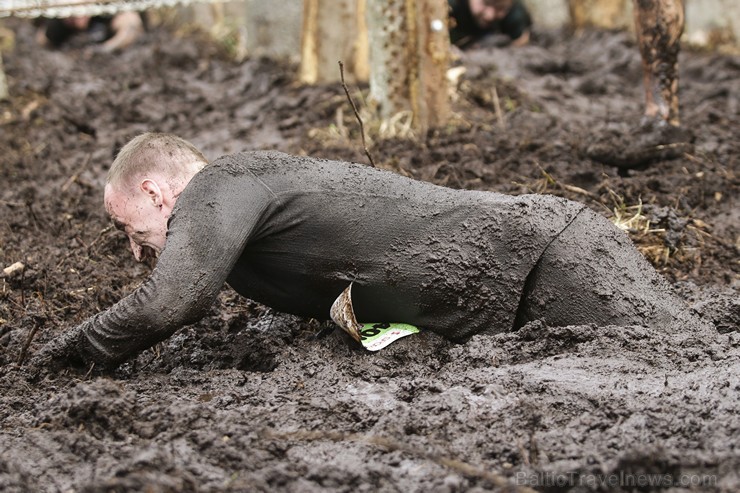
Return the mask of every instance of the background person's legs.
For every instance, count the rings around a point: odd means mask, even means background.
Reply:
[[[687,305],[673,294],[669,285],[637,250],[629,237],[603,217],[585,208],[564,231],[549,245],[528,277],[517,316],[516,328],[532,320],[543,319],[549,326],[559,326],[595,323],[600,326],[611,325],[639,325],[660,328],[680,327],[700,329],[707,328],[690,310]]]
[[[673,125],[679,125],[678,70],[678,56],[680,48],[680,38],[684,28],[684,9],[682,0],[633,0],[635,24],[639,47],[642,57],[645,92],[645,115],[649,117],[659,117]]]

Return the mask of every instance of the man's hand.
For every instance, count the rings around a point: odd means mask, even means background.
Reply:
[[[81,325],[69,330],[68,330],[60,336],[49,342],[36,353],[23,368],[30,380],[37,380],[46,375],[60,372],[62,369],[72,367],[82,368],[84,364],[78,353],[77,347],[82,336]]]
[[[112,37],[100,45],[100,49],[104,52],[110,53],[124,49],[133,44],[144,32],[144,27],[142,19],[138,12],[121,12],[114,17],[111,23],[111,27],[114,32]]]

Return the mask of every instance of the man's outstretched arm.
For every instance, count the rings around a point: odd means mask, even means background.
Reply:
[[[224,174],[215,167],[201,172],[203,176],[196,177],[180,198],[169,225],[166,245],[150,278],[131,294],[110,308],[92,317],[48,344],[32,359],[31,367],[65,364],[69,361],[78,360],[101,367],[111,367],[167,338],[180,327],[195,322],[205,315],[237,260],[268,202],[269,194],[265,187],[248,175],[224,178]]]
[[[181,326],[201,318],[215,295],[211,291],[217,293],[218,289],[205,292],[201,303],[190,303],[184,298],[181,310],[166,309],[179,303],[175,292],[177,285],[167,286],[159,277],[158,273],[165,269],[159,269],[131,294],[110,308],[91,317],[79,325],[68,330],[45,346],[31,361],[30,367],[49,366],[64,366],[69,362],[80,362],[103,367],[114,366],[132,355],[165,339]],[[187,284],[187,278],[181,281]]]

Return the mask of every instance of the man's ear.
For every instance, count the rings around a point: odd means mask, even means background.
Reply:
[[[162,207],[163,201],[163,197],[162,192],[160,188],[156,182],[150,179],[144,179],[140,185],[141,190],[146,193],[152,202],[156,207]]]

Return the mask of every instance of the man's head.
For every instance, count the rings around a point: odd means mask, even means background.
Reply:
[[[109,171],[105,188],[104,200],[106,209],[117,228],[125,232],[129,238],[132,251],[137,260],[159,255],[165,244],[168,219],[178,197],[193,176],[207,164],[205,157],[190,143],[173,135],[157,133],[145,133],[131,140],[120,150]]]
[[[469,0],[470,10],[480,28],[484,29],[490,27],[493,22],[504,18],[510,11],[514,0]]]

